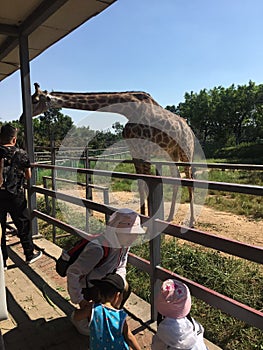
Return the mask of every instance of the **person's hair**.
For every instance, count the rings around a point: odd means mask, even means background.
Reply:
[[[1,127],[0,136],[0,143],[2,144],[6,144],[11,142],[13,138],[13,137],[17,137],[17,132],[18,132],[17,128],[12,125],[9,123],[7,124],[6,124]]]
[[[106,282],[102,282],[99,288],[100,299],[103,299],[105,301],[111,300],[113,298],[116,293],[120,292],[120,290],[111,284]]]

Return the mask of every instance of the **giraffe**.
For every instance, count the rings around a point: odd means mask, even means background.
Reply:
[[[188,163],[193,161],[195,137],[191,129],[183,118],[161,107],[148,93],[140,91],[84,93],[60,92],[50,92],[41,90],[39,84],[35,83],[35,91],[32,97],[32,103],[33,117],[38,115],[44,112],[50,108],[65,108],[116,113],[123,115],[128,119],[128,123],[124,126],[123,136],[128,144],[135,167],[136,173],[150,175],[151,167],[150,161],[151,157],[162,149],[174,163],[179,161]],[[193,187],[188,187],[190,206],[190,211],[189,226],[192,227],[194,223],[194,208]],[[141,213],[145,215],[145,183],[139,180],[139,190],[141,205]],[[174,186],[172,201],[169,215],[167,220],[172,221],[174,214],[178,186]],[[183,168],[187,179],[193,179],[192,169],[189,165]],[[178,167],[170,167],[173,176],[180,175]]]

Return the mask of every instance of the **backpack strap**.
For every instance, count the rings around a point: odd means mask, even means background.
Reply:
[[[100,238],[101,238],[101,235],[97,235],[99,236],[95,236],[94,239],[89,240],[84,238],[83,238],[79,241],[69,250],[68,251],[68,255],[69,253],[71,263],[73,263],[78,257],[85,248],[88,243],[93,242],[93,240]],[[105,238],[100,240],[101,245],[103,249],[103,256],[96,266],[101,266],[105,261],[109,254],[110,248],[108,245],[108,241]]]
[[[89,240],[82,238],[84,239],[82,239],[75,244],[68,252],[69,255],[71,256],[77,251],[80,249],[81,249],[81,252],[83,250],[86,245],[86,244],[90,242]]]
[[[110,247],[106,244],[107,245],[102,244],[103,251],[104,253],[103,252],[103,257],[101,259],[97,264],[96,267],[98,267],[102,265],[104,263],[108,256],[110,251]],[[108,243],[105,239],[104,242],[107,242]]]

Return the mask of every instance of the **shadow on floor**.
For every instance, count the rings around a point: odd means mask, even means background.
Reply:
[[[16,328],[10,331],[4,335],[4,341],[6,350],[78,350],[88,349],[89,340],[88,338],[77,333],[66,316],[61,318],[46,322],[43,318],[32,321],[28,321],[21,324]]]

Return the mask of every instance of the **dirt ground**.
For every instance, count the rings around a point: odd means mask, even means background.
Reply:
[[[200,211],[196,219],[195,228],[198,229],[228,238],[234,239],[241,242],[263,247],[263,220],[259,220],[257,221],[249,219],[247,217],[226,212],[218,211],[208,207],[204,206],[195,208]],[[110,200],[110,205],[117,208],[126,207],[139,211],[139,199],[135,192],[112,192],[109,194]],[[177,209],[172,223],[178,224],[182,224],[186,218],[189,208],[189,204],[180,204]],[[93,199],[103,204],[103,197],[101,192],[94,192]],[[167,218],[170,208],[170,203],[165,203],[164,207],[165,209],[165,215]],[[84,198],[85,194],[80,196]]]

